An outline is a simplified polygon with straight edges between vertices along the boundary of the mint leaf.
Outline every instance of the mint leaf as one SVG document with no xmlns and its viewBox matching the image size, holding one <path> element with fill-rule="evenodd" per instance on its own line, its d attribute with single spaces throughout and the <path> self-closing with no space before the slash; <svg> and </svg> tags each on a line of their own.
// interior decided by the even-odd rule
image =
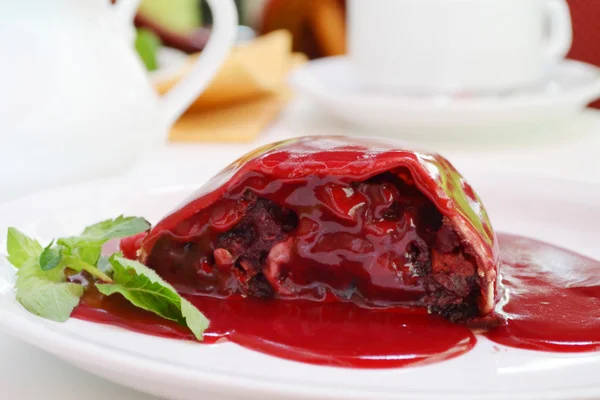
<svg viewBox="0 0 600 400">
<path fill-rule="evenodd" d="M 109 261 L 109 257 L 103 256 L 101 256 L 98 261 L 97 266 L 98 269 L 102 272 L 107 275 L 112 275 L 113 271 L 112 267 Z M 120 253 L 115 253 L 116 255 L 121 256 L 123 255 Z"/>
<path fill-rule="evenodd" d="M 89 264 L 79 258 L 72 256 L 68 256 L 63 259 L 62 265 L 78 272 L 85 271 L 101 281 L 111 283 L 113 282 L 111 278 L 97 267 L 91 264 Z"/>
<path fill-rule="evenodd" d="M 43 260 L 44 264 L 49 267 L 56 263 L 56 246 L 50 245 L 43 250 L 39 242 L 27 236 L 15 228 L 9 228 L 7 238 L 8 261 L 18 269 L 15 286 L 16 292 L 16 298 L 27 310 L 36 315 L 59 322 L 67 320 L 83 294 L 84 288 L 78 284 L 65 282 L 64 268 L 56 268 L 57 264 L 48 271 L 43 271 L 40 266 L 40 261 Z"/>
<path fill-rule="evenodd" d="M 70 253 L 90 265 L 96 265 L 100 257 L 103 244 L 112 239 L 117 239 L 137 234 L 146 231 L 150 228 L 150 224 L 144 219 L 140 217 L 126 217 L 120 216 L 115 219 L 105 220 L 87 227 L 81 235 L 57 239 L 57 243 L 69 249 Z"/>
<path fill-rule="evenodd" d="M 113 278 L 114 284 L 96 284 L 97 289 L 106 296 L 118 293 L 122 295 L 135 306 L 152 312 L 166 319 L 188 326 L 198 340 L 202 340 L 202 334 L 209 324 L 208 319 L 188 301 L 180 296 L 171 285 L 166 282 L 153 270 L 138 262 L 113 255 L 108 259 L 114 271 Z"/>
<path fill-rule="evenodd" d="M 88 242 L 104 243 L 111 239 L 121 238 L 134 235 L 145 231 L 149 229 L 150 225 L 144 218 L 138 217 L 126 217 L 120 216 L 115 219 L 111 219 L 103 221 L 87 227 L 79 238 L 81 240 Z"/>
<path fill-rule="evenodd" d="M 7 234 L 7 248 L 8 256 L 7 258 L 10 263 L 17 268 L 20 268 L 24 263 L 30 259 L 36 259 L 39 257 L 43 250 L 38 241 L 31 238 L 21 232 L 13 227 L 9 227 Z"/>
<path fill-rule="evenodd" d="M 7 244 L 9 261 L 19 269 L 15 286 L 17 300 L 29 311 L 36 315 L 59 322 L 67 320 L 78 303 L 86 288 L 78 284 L 65 281 L 65 268 L 77 271 L 86 271 L 104 283 L 95 283 L 98 290 L 105 295 L 119 293 L 136 306 L 188 327 L 198 340 L 202 340 L 202 334 L 209 324 L 205 316 L 194 306 L 180 295 L 153 270 L 140 263 L 123 258 L 121 253 L 115 253 L 109 259 L 101 256 L 102 245 L 109 240 L 130 236 L 146 231 L 151 227 L 143 218 L 121 216 L 115 219 L 103 221 L 86 228 L 81 235 L 63 238 L 51 242 L 45 249 L 39 243 L 13 228 L 9 228 Z"/>
<path fill-rule="evenodd" d="M 95 264 L 100 256 L 103 243 L 87 242 L 76 235 L 72 237 L 60 238 L 57 240 L 57 244 L 64 247 L 66 252 L 79 258 L 89 264 Z"/>
<path fill-rule="evenodd" d="M 42 271 L 37 258 L 31 258 L 23 263 L 17 273 L 17 278 L 15 286 L 16 290 L 16 298 L 27 310 L 36 315 L 59 322 L 66 321 L 71 314 L 73 309 L 77 306 L 84 291 L 84 287 L 74 283 L 65 282 L 64 270 L 56 268 L 49 271 Z"/>
<path fill-rule="evenodd" d="M 54 241 L 52 241 L 43 251 L 39 258 L 40 266 L 43 271 L 47 271 L 56 268 L 60 263 L 63 257 L 62 250 L 62 246 L 53 246 Z"/>
<path fill-rule="evenodd" d="M 210 321 L 192 304 L 187 300 L 181 297 L 181 313 L 186 322 L 186 324 L 198 340 L 203 340 L 203 332 L 209 327 Z"/>
<path fill-rule="evenodd" d="M 78 257 L 85 262 L 94 266 L 98 261 L 101 255 L 102 249 L 102 244 L 97 244 L 77 243 L 76 247 L 72 248 L 72 252 Z"/>
</svg>

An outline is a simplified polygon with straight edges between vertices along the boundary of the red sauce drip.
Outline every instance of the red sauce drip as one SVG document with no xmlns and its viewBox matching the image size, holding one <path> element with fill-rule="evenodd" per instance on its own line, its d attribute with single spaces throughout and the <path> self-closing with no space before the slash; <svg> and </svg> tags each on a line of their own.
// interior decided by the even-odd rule
<svg viewBox="0 0 600 400">
<path fill-rule="evenodd" d="M 476 343 L 475 336 L 465 326 L 453 324 L 438 316 L 427 314 L 424 309 L 395 308 L 379 309 L 364 308 L 352 303 L 337 303 L 300 300 L 268 300 L 234 298 L 222 299 L 200 295 L 188 297 L 212 322 L 205 334 L 204 344 L 212 344 L 224 338 L 247 348 L 288 359 L 322 365 L 367 368 L 388 368 L 430 363 L 448 359 L 470 351 Z M 559 352 L 600 351 L 600 263 L 564 249 L 530 239 L 505 234 L 499 236 L 502 258 L 500 294 L 509 300 L 499 302 L 496 312 L 505 319 L 505 324 L 484 334 L 493 341 L 511 347 Z M 165 337 L 192 340 L 192 336 L 186 328 L 132 306 L 119 295 L 104 297 L 92 287 L 86 291 L 82 301 L 72 315 L 76 318 L 119 326 L 139 332 Z"/>
<path fill-rule="evenodd" d="M 530 239 L 504 234 L 498 236 L 501 252 L 502 264 L 500 268 L 500 294 L 505 298 L 498 303 L 497 313 L 505 319 L 505 325 L 497 328 L 485 334 L 491 341 L 508 346 L 526 349 L 559 352 L 576 352 L 600 350 L 600 262 L 585 257 L 562 248 Z"/>
<path fill-rule="evenodd" d="M 211 320 L 211 325 L 205 333 L 203 343 L 210 344 L 224 338 L 247 348 L 288 359 L 322 365 L 367 368 L 388 368 L 436 362 L 454 357 L 469 351 L 476 343 L 474 335 L 466 327 L 453 324 L 438 316 L 430 315 L 423 309 L 412 310 L 403 308 L 383 309 L 366 309 L 351 303 L 332 303 L 301 300 L 263 300 L 251 298 L 221 299 L 204 296 L 190 296 L 190 300 Z M 82 302 L 72 315 L 77 318 L 119 326 L 139 332 L 177 339 L 194 339 L 186 328 L 131 306 L 120 296 L 103 297 L 93 288 L 86 292 Z"/>
</svg>

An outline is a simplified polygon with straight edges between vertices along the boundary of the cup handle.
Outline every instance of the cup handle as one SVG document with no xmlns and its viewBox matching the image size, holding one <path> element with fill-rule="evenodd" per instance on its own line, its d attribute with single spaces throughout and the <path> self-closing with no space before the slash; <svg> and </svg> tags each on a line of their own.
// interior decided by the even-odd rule
<svg viewBox="0 0 600 400">
<path fill-rule="evenodd" d="M 208 42 L 188 74 L 184 77 L 160 99 L 169 128 L 206 87 L 216 74 L 228 55 L 236 40 L 238 20 L 237 10 L 233 0 L 206 0 L 211 10 L 213 22 L 211 34 Z"/>
<path fill-rule="evenodd" d="M 568 4 L 566 0 L 547 0 L 547 8 L 549 24 L 549 36 L 546 49 L 546 58 L 548 62 L 556 61 L 565 57 L 571 48 L 572 42 L 572 25 L 570 12 Z"/>
</svg>

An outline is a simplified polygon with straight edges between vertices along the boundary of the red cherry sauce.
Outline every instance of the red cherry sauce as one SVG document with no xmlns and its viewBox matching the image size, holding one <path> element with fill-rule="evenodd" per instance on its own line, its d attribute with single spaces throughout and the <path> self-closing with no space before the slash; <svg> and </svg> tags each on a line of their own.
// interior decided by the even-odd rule
<svg viewBox="0 0 600 400">
<path fill-rule="evenodd" d="M 451 323 L 439 316 L 430 315 L 423 309 L 390 308 L 386 309 L 372 309 L 362 308 L 352 303 L 334 303 L 303 300 L 263 300 L 252 298 L 221 299 L 207 296 L 192 296 L 188 298 L 212 321 L 204 336 L 204 344 L 212 344 L 223 338 L 250 349 L 288 359 L 322 365 L 367 368 L 387 368 L 430 363 L 448 359 L 469 351 L 476 343 L 475 337 L 467 327 Z M 143 333 L 172 338 L 193 340 L 193 336 L 186 328 L 134 307 L 118 295 L 105 297 L 92 287 L 85 294 L 82 302 L 73 313 L 74 317 L 90 321 L 110 324 Z"/>
<path fill-rule="evenodd" d="M 500 300 L 497 306 L 497 313 L 505 320 L 505 324 L 484 334 L 491 340 L 510 347 L 557 352 L 575 352 L 600 350 L 600 262 L 585 257 L 567 250 L 534 240 L 510 235 L 499 235 L 502 263 L 500 267 Z"/>
<path fill-rule="evenodd" d="M 234 298 L 223 299 L 199 295 L 187 297 L 212 321 L 202 343 L 211 344 L 223 338 L 250 349 L 288 359 L 322 365 L 367 368 L 387 368 L 430 363 L 448 359 L 467 352 L 476 344 L 476 338 L 467 327 L 449 322 L 438 316 L 429 314 L 422 308 L 364 308 L 352 303 L 297 300 Z M 502 259 L 500 293 L 502 300 L 498 303 L 497 312 L 504 320 L 504 324 L 485 333 L 492 341 L 511 347 L 558 352 L 594 351 L 600 349 L 600 263 L 564 249 L 523 237 L 501 234 L 500 239 Z M 172 338 L 194 339 L 186 328 L 134 307 L 119 296 L 104 297 L 93 288 L 87 290 L 80 305 L 72 315 L 76 318 L 119 326 L 139 332 Z"/>
</svg>

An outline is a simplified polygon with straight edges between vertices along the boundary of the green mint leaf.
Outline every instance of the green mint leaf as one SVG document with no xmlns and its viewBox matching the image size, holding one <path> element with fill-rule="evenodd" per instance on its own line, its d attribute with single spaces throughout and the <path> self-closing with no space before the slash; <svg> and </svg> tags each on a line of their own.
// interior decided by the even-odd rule
<svg viewBox="0 0 600 400">
<path fill-rule="evenodd" d="M 89 264 L 93 265 L 97 264 L 98 261 L 101 255 L 102 249 L 102 244 L 89 244 L 79 243 L 79 245 L 72 250 L 80 259 Z"/>
<path fill-rule="evenodd" d="M 72 283 L 65 282 L 64 268 L 55 268 L 61 262 L 56 260 L 56 247 L 52 243 L 45 249 L 36 241 L 14 228 L 9 228 L 7 240 L 8 260 L 18 269 L 15 287 L 17 300 L 29 311 L 42 317 L 57 321 L 64 321 L 69 317 L 73 309 L 77 305 L 84 290 L 82 286 Z M 41 269 L 40 260 L 51 270 L 45 271 Z"/>
<path fill-rule="evenodd" d="M 101 254 L 102 245 L 112 239 L 117 239 L 137 234 L 146 231 L 150 228 L 150 224 L 144 219 L 140 217 L 126 217 L 120 216 L 115 219 L 106 220 L 87 227 L 81 235 L 63 238 L 58 239 L 57 243 L 71 250 L 72 253 L 80 258 L 88 264 L 95 265 L 98 261 Z"/>
<path fill-rule="evenodd" d="M 43 251 L 39 259 L 40 267 L 43 271 L 47 271 L 56 268 L 60 263 L 63 257 L 62 250 L 62 246 L 53 246 L 54 241 L 52 241 Z"/>
<path fill-rule="evenodd" d="M 138 262 L 113 255 L 108 259 L 114 271 L 113 278 L 114 284 L 96 284 L 97 289 L 106 296 L 118 293 L 122 295 L 135 306 L 154 313 L 166 319 L 188 326 L 198 340 L 202 340 L 202 334 L 209 324 L 209 320 L 196 308 L 176 292 L 174 288 L 165 281 L 153 270 Z"/>
<path fill-rule="evenodd" d="M 79 258 L 86 263 L 95 266 L 98 262 L 100 258 L 103 244 L 112 239 L 118 239 L 144 232 L 150 229 L 150 224 L 144 219 L 140 217 L 128 217 L 120 216 L 114 219 L 105 220 L 87 227 L 81 235 L 63 238 L 58 239 L 57 243 L 65 247 L 70 250 L 71 254 Z"/>
<path fill-rule="evenodd" d="M 187 300 L 181 297 L 181 314 L 185 320 L 186 324 L 198 340 L 203 340 L 203 332 L 209 327 L 210 321 L 192 304 Z"/>
<path fill-rule="evenodd" d="M 17 278 L 15 286 L 17 300 L 30 312 L 41 317 L 60 322 L 66 321 L 72 313 L 73 309 L 77 306 L 84 291 L 84 287 L 74 283 L 65 282 L 64 269 L 60 268 L 56 268 L 49 271 L 42 271 L 37 258 L 32 258 L 21 265 L 17 273 Z"/>
<path fill-rule="evenodd" d="M 64 258 L 63 263 L 64 266 L 76 271 L 85 271 L 89 273 L 96 278 L 103 282 L 112 283 L 112 279 L 97 267 L 82 260 L 74 256 L 69 256 Z"/>
<path fill-rule="evenodd" d="M 66 321 L 84 293 L 84 287 L 75 283 L 65 282 L 65 267 L 78 271 L 85 271 L 103 282 L 113 283 L 110 275 L 112 266 L 104 260 L 100 268 L 96 266 L 100 262 L 102 245 L 112 239 L 116 239 L 147 231 L 150 227 L 149 223 L 142 218 L 121 216 L 115 219 L 107 220 L 87 227 L 81 235 L 58 239 L 55 245 L 53 240 L 44 250 L 36 240 L 30 238 L 14 228 L 9 228 L 7 239 L 8 260 L 19 269 L 15 286 L 17 300 L 28 310 L 36 315 L 56 321 Z"/>
<path fill-rule="evenodd" d="M 109 261 L 109 257 L 103 256 L 101 256 L 98 261 L 97 266 L 98 269 L 102 272 L 107 275 L 112 275 L 113 271 L 112 267 Z M 120 253 L 114 253 L 118 256 L 122 256 L 122 254 Z"/>
<path fill-rule="evenodd" d="M 79 238 L 87 242 L 105 243 L 109 240 L 131 236 L 149 230 L 151 225 L 143 218 L 139 217 L 126 217 L 120 216 L 115 219 L 103 221 L 87 227 Z"/>
<path fill-rule="evenodd" d="M 109 275 L 113 272 L 113 267 L 107 259 L 100 256 L 103 244 L 112 239 L 116 239 L 147 231 L 151 225 L 142 218 L 121 216 L 115 219 L 107 220 L 87 227 L 81 235 L 63 238 L 51 242 L 45 249 L 38 242 L 14 228 L 9 228 L 7 238 L 8 260 L 18 269 L 15 287 L 17 300 L 29 311 L 39 316 L 56 321 L 66 321 L 78 303 L 85 290 L 82 285 L 65 281 L 65 267 L 78 271 L 86 271 L 99 280 L 112 285 L 113 281 Z M 203 316 L 195 309 L 185 304 L 175 291 L 171 289 L 175 295 L 168 304 L 174 308 L 167 311 L 164 315 L 173 315 L 176 321 L 185 324 L 188 317 L 192 321 L 195 332 L 203 333 L 196 328 L 202 321 Z M 184 307 L 185 314 L 181 314 Z M 194 314 L 194 309 L 199 316 Z"/>
<path fill-rule="evenodd" d="M 7 233 L 7 248 L 8 256 L 7 258 L 10 263 L 17 268 L 20 268 L 24 263 L 30 259 L 36 259 L 39 257 L 43 250 L 38 241 L 29 237 L 18 230 L 16 228 L 10 227 Z"/>
</svg>

